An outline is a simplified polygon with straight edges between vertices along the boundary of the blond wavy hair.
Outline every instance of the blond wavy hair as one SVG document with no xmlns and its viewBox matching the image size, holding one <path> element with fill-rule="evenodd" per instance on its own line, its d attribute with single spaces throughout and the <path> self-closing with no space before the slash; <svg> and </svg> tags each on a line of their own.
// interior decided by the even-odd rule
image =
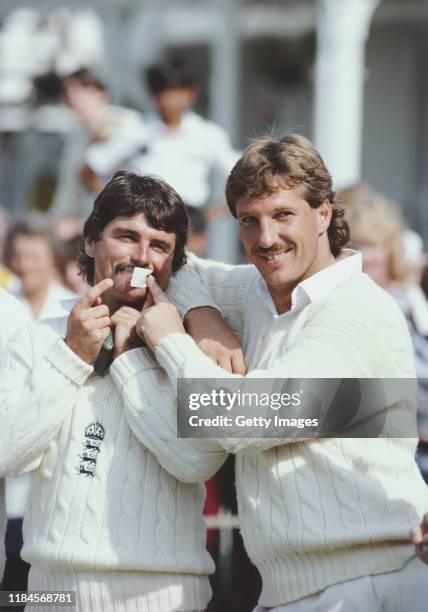
<svg viewBox="0 0 428 612">
<path fill-rule="evenodd" d="M 398 203 L 382 195 L 369 185 L 365 183 L 359 183 L 340 192 L 336 197 L 345 210 L 345 216 L 350 228 L 351 240 L 366 240 L 374 245 L 384 247 L 388 253 L 388 271 L 390 281 L 402 281 L 405 275 L 403 233 L 405 228 L 404 221 Z"/>
</svg>

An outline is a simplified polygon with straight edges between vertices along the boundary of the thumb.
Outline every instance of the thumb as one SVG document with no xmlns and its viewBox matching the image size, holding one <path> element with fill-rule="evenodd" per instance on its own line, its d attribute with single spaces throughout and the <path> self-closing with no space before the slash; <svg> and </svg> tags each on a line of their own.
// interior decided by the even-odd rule
<svg viewBox="0 0 428 612">
<path fill-rule="evenodd" d="M 146 290 L 146 295 L 145 299 L 141 312 L 144 312 L 156 304 L 152 294 L 150 290 L 148 290 L 147 292 Z"/>
<path fill-rule="evenodd" d="M 156 281 L 153 277 L 153 274 L 147 277 L 146 283 L 149 289 L 152 297 L 154 301 L 154 304 L 159 304 L 163 302 L 166 303 L 170 303 L 170 301 L 163 290 L 160 287 Z"/>
</svg>

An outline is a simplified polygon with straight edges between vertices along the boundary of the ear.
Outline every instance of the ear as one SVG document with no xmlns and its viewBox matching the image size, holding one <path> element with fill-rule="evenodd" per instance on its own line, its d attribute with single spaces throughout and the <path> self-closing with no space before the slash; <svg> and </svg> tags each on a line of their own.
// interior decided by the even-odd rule
<svg viewBox="0 0 428 612">
<path fill-rule="evenodd" d="M 330 201 L 327 199 L 325 199 L 320 206 L 316 209 L 317 213 L 319 233 L 321 235 L 326 232 L 330 224 L 332 216 L 332 207 Z"/>
<path fill-rule="evenodd" d="M 95 243 L 87 238 L 85 240 L 85 249 L 86 255 L 88 255 L 90 257 L 94 257 L 94 245 Z"/>
</svg>

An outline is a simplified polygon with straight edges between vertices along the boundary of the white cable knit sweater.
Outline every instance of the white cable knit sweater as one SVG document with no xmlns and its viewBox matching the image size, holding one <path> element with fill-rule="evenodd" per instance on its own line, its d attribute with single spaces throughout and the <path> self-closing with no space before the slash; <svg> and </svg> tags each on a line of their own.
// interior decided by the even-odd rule
<svg viewBox="0 0 428 612">
<path fill-rule="evenodd" d="M 20 327 L 26 326 L 27 318 L 24 309 L 17 299 L 7 293 L 4 289 L 0 288 L 0 351 L 4 351 L 8 341 Z M 7 517 L 5 507 L 5 492 L 4 482 L 0 477 L 0 584 L 3 576 L 5 560 L 5 553 L 4 540 L 7 522 Z"/>
<path fill-rule="evenodd" d="M 428 508 L 428 492 L 414 460 L 416 439 L 338 439 L 312 440 L 303 442 L 249 439 L 240 441 L 224 439 L 202 441 L 209 455 L 219 447 L 237 451 L 236 476 L 241 528 L 248 553 L 262 575 L 263 585 L 260 603 L 265 606 L 276 606 L 299 599 L 333 584 L 370 574 L 383 573 L 399 569 L 415 554 L 407 534 Z M 321 298 L 309 304 L 300 311 L 286 337 L 281 332 L 281 317 L 273 319 L 259 293 L 260 275 L 251 265 L 234 268 L 212 262 L 197 263 L 193 260 L 179 283 L 173 282 L 168 292 L 182 309 L 215 301 L 220 307 L 226 319 L 240 337 L 249 362 L 255 366 L 262 364 L 263 369 L 253 370 L 248 376 L 269 378 L 320 377 L 390 378 L 414 376 L 413 353 L 405 320 L 392 298 L 361 273 L 354 273 Z M 201 352 L 190 337 L 182 334 L 170 334 L 157 348 L 156 357 L 174 383 L 178 377 L 230 377 Z M 190 462 L 195 440 L 177 439 L 174 447 L 176 416 L 168 403 L 163 410 L 161 396 L 145 396 L 152 413 L 151 428 L 143 431 L 143 440 L 165 465 L 175 454 Z M 415 414 L 407 416 L 414 423 Z"/>
<path fill-rule="evenodd" d="M 134 349 L 116 359 L 105 377 L 93 376 L 93 368 L 78 358 L 62 341 L 66 324 L 65 318 L 21 330 L 13 340 L 1 364 L 0 401 L 0 475 L 35 469 L 30 502 L 24 523 L 24 541 L 23 558 L 40 571 L 77 571 L 144 572 L 143 576 L 188 574 L 192 579 L 185 601 L 185 609 L 204 609 L 210 597 L 207 575 L 213 572 L 214 565 L 205 547 L 205 527 L 202 515 L 205 491 L 202 483 L 218 470 L 225 457 L 224 449 L 202 454 L 195 448 L 191 464 L 184 464 L 179 457 L 173 457 L 163 465 L 141 442 L 140 431 L 148 426 L 140 416 L 144 411 L 144 395 L 155 393 L 159 384 L 166 389 L 164 401 L 174 402 L 164 373 L 143 349 Z M 133 388 L 134 404 L 126 401 L 126 390 Z M 175 468 L 172 476 L 171 461 Z"/>
</svg>

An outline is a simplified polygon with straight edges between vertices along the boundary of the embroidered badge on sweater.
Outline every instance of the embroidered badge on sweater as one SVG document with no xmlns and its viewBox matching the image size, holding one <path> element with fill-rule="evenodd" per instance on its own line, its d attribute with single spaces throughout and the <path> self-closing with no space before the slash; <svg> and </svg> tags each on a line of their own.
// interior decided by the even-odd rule
<svg viewBox="0 0 428 612">
<path fill-rule="evenodd" d="M 81 462 L 77 467 L 78 475 L 83 475 L 87 477 L 94 477 L 98 456 L 101 450 L 101 445 L 105 435 L 105 430 L 102 424 L 98 421 L 91 424 L 85 428 L 85 440 L 83 444 L 83 452 L 79 455 Z"/>
</svg>

